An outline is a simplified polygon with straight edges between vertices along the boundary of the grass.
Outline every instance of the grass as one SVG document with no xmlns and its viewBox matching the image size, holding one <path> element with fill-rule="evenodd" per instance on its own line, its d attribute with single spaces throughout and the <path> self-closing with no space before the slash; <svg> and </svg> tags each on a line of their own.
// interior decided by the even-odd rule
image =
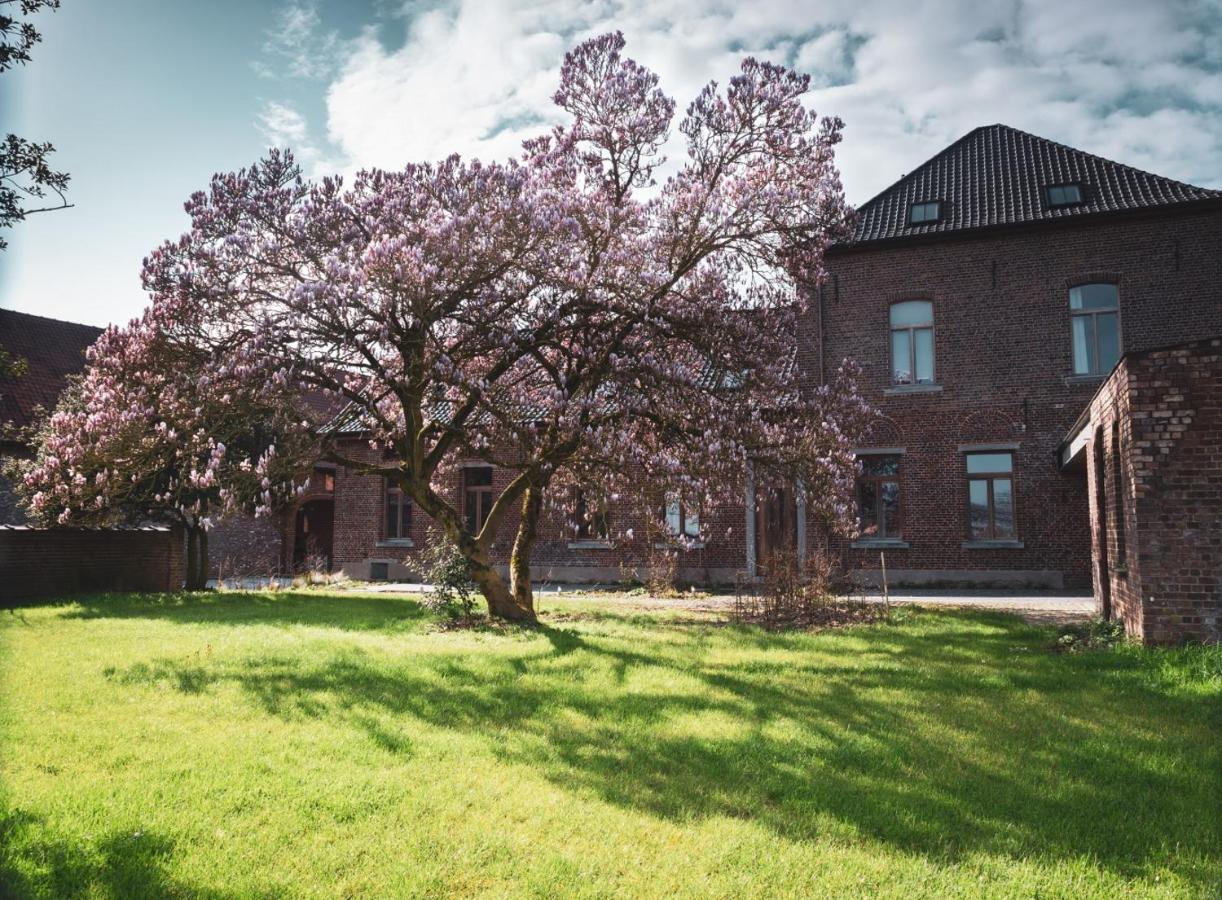
<svg viewBox="0 0 1222 900">
<path fill-rule="evenodd" d="M 299 593 L 123 596 L 0 612 L 0 893 L 16 897 L 374 897 L 452 894 L 503 896 L 1216 896 L 1220 875 L 1222 772 L 1222 653 L 1217 648 L 1051 653 L 1055 633 L 1004 615 L 902 610 L 899 623 L 812 634 L 782 634 L 546 598 L 543 609 L 567 612 L 534 630 L 437 631 L 434 619 L 411 601 L 394 597 Z"/>
</svg>

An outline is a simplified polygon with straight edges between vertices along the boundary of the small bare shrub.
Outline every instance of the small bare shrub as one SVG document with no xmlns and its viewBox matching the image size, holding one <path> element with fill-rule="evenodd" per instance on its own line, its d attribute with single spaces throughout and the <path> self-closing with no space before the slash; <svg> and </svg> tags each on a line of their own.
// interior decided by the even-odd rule
<svg viewBox="0 0 1222 900">
<path fill-rule="evenodd" d="M 421 557 L 425 582 L 431 586 L 422 601 L 427 608 L 453 619 L 470 619 L 474 617 L 477 600 L 477 586 L 471 576 L 468 563 L 451 542 L 440 535 L 434 535 Z"/>
<path fill-rule="evenodd" d="M 735 622 L 761 625 L 767 628 L 799 628 L 840 625 L 878 620 L 885 611 L 876 605 L 865 603 L 861 597 L 853 595 L 851 582 L 838 560 L 823 550 L 814 550 L 801 562 L 795 552 L 774 554 L 765 568 L 762 581 L 758 586 L 740 578 L 736 586 L 735 603 L 732 616 Z"/>
<path fill-rule="evenodd" d="M 678 580 L 678 551 L 670 546 L 651 543 L 647 558 L 647 566 L 645 584 L 648 594 L 655 597 L 673 598 L 679 596 L 681 592 Z"/>
</svg>

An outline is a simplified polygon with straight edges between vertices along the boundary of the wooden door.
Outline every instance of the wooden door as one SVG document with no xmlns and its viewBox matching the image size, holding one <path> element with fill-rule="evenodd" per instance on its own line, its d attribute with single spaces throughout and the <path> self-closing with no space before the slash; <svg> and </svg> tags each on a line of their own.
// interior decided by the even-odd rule
<svg viewBox="0 0 1222 900">
<path fill-rule="evenodd" d="M 774 487 L 761 490 L 757 495 L 756 512 L 756 556 L 757 574 L 765 575 L 769 567 L 778 556 L 794 558 L 797 550 L 797 510 L 793 489 L 788 487 Z"/>
</svg>

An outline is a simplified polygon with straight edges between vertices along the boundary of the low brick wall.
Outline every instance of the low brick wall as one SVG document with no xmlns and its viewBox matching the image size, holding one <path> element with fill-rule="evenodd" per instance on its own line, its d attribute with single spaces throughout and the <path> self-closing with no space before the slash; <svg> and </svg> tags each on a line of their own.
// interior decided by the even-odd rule
<svg viewBox="0 0 1222 900">
<path fill-rule="evenodd" d="M 1089 426 L 1093 433 L 1086 449 L 1090 490 L 1096 601 L 1100 609 L 1123 621 L 1129 633 L 1151 643 L 1222 641 L 1222 437 L 1222 336 L 1179 346 L 1127 355 L 1092 400 Z"/>
<path fill-rule="evenodd" d="M 162 528 L 118 529 L 31 528 L 19 527 L 0 527 L 0 603 L 6 604 L 49 597 L 104 591 L 157 591 L 178 590 L 183 586 L 185 566 L 183 538 L 180 532 Z"/>
</svg>

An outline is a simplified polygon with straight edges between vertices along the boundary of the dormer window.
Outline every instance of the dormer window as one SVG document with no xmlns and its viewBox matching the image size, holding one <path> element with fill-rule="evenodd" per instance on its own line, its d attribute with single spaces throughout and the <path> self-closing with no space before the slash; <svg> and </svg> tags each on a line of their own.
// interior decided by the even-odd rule
<svg viewBox="0 0 1222 900">
<path fill-rule="evenodd" d="M 1082 204 L 1082 192 L 1081 185 L 1076 183 L 1069 184 L 1051 185 L 1046 188 L 1048 206 L 1053 207 L 1064 207 Z"/>
<path fill-rule="evenodd" d="M 930 224 L 936 222 L 941 218 L 941 201 L 925 201 L 910 205 L 908 223 L 912 225 Z"/>
</svg>

